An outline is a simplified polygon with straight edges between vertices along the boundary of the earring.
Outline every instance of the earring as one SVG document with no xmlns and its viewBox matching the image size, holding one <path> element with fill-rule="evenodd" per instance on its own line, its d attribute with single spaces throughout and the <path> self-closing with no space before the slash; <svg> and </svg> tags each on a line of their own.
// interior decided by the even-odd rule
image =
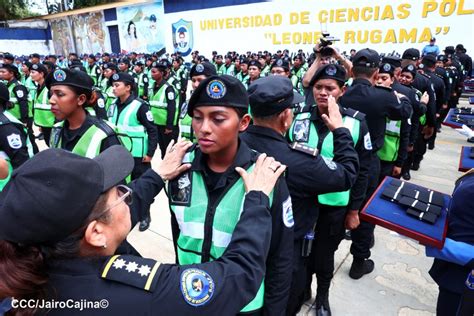
<svg viewBox="0 0 474 316">
<path fill-rule="evenodd" d="M 101 246 L 103 247 L 101 248 L 106 249 L 107 247 L 107 245 L 105 244 Z"/>
</svg>

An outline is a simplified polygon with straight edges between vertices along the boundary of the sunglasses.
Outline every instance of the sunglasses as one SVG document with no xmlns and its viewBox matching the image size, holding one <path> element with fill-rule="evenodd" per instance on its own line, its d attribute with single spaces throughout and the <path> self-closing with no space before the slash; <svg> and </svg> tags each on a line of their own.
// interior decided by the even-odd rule
<svg viewBox="0 0 474 316">
<path fill-rule="evenodd" d="M 123 202 L 130 206 L 131 205 L 133 201 L 133 197 L 132 195 L 133 191 L 128 186 L 122 185 L 118 185 L 116 186 L 117 192 L 117 194 L 119 198 L 113 203 L 106 208 L 102 213 L 103 214 Z"/>
</svg>

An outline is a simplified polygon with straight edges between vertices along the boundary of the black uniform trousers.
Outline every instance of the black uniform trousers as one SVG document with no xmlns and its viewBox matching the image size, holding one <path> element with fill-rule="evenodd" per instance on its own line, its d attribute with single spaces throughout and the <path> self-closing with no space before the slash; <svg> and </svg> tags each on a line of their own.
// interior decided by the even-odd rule
<svg viewBox="0 0 474 316">
<path fill-rule="evenodd" d="M 436 309 L 436 316 L 446 316 L 457 315 L 457 311 L 461 302 L 462 295 L 458 293 L 452 292 L 441 287 L 439 287 L 439 292 Z"/>
<path fill-rule="evenodd" d="M 351 236 L 352 242 L 350 250 L 351 254 L 356 258 L 363 259 L 369 258 L 371 254 L 370 250 L 370 246 L 374 237 L 374 233 L 375 225 L 371 223 L 365 221 L 361 219 L 360 224 L 356 229 L 351 231 Z M 372 156 L 371 168 L 369 173 L 368 182 L 365 201 L 364 201 L 363 205 L 365 205 L 375 191 L 378 185 L 379 181 L 380 169 L 380 161 L 377 155 L 374 153 Z"/>
<path fill-rule="evenodd" d="M 142 158 L 140 158 L 134 157 L 134 167 L 131 174 L 131 180 L 133 180 L 137 179 L 144 173 L 149 169 L 151 168 L 151 163 L 147 163 L 142 161 Z M 140 208 L 138 212 L 140 221 L 150 217 L 150 209 L 149 207 L 147 208 Z"/>
<path fill-rule="evenodd" d="M 49 148 L 50 143 L 50 139 L 51 135 L 52 127 L 41 127 L 41 131 L 43 135 L 45 143 Z"/>
<path fill-rule="evenodd" d="M 292 279 L 288 302 L 286 315 L 291 316 L 296 315 L 299 311 L 304 302 L 304 295 L 306 283 L 307 267 L 308 262 L 308 258 L 301 255 L 302 249 L 303 240 L 301 239 L 299 240 L 295 240 L 294 247 L 293 264 Z"/>
<path fill-rule="evenodd" d="M 318 219 L 316 227 L 315 237 L 310 256 L 309 256 L 306 282 L 306 289 L 310 289 L 312 281 L 312 276 L 315 272 L 317 280 L 317 295 L 320 296 L 327 294 L 329 291 L 331 281 L 333 277 L 334 267 L 334 255 L 337 250 L 340 243 L 344 237 L 345 229 L 345 218 L 347 211 L 347 207 L 334 207 L 325 205 L 321 205 Z"/>
<path fill-rule="evenodd" d="M 161 156 L 162 160 L 165 154 L 166 150 L 166 149 L 169 143 L 173 140 L 176 142 L 179 135 L 179 127 L 177 126 L 173 126 L 172 131 L 172 132 L 168 134 L 165 134 L 165 132 L 166 126 L 158 125 L 156 125 L 158 130 L 158 143 L 160 148 L 161 154 Z"/>
</svg>

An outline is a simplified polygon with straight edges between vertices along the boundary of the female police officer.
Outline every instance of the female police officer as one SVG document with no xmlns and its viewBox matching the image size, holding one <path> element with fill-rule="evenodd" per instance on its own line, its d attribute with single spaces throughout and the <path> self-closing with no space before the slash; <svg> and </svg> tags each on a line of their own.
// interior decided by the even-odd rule
<svg viewBox="0 0 474 316">
<path fill-rule="evenodd" d="M 231 242 L 222 257 L 214 262 L 187 266 L 159 264 L 155 260 L 123 255 L 112 256 L 120 243 L 126 238 L 135 217 L 135 204 L 150 203 L 164 185 L 163 180 L 169 180 L 189 168 L 188 164 L 181 165 L 182 158 L 191 143 L 182 142 L 168 147 L 166 156 L 156 172 L 150 169 L 129 187 L 118 185 L 133 170 L 134 162 L 127 150 L 120 146 L 113 146 L 92 160 L 60 149 L 48 149 L 35 156 L 17 171 L 15 176 L 0 196 L 0 300 L 11 298 L 11 315 L 35 313 L 33 305 L 23 300 L 33 299 L 37 309 L 52 315 L 65 315 L 71 313 L 70 308 L 87 309 L 87 314 L 130 315 L 211 315 L 234 314 L 254 296 L 264 275 L 265 258 L 270 242 L 271 221 L 268 211 L 268 197 L 275 183 L 285 168 L 271 169 L 276 161 L 261 155 L 252 174 L 239 170 L 247 190 L 242 215 Z"/>
<path fill-rule="evenodd" d="M 56 69 L 46 80 L 46 85 L 51 95 L 49 102 L 51 106 L 51 111 L 59 122 L 54 126 L 50 143 L 50 148 L 62 148 L 83 156 L 91 158 L 95 157 L 102 151 L 111 146 L 120 144 L 115 132 L 113 128 L 104 121 L 89 115 L 85 108 L 92 95 L 93 80 L 84 72 L 78 70 L 62 69 Z"/>
</svg>

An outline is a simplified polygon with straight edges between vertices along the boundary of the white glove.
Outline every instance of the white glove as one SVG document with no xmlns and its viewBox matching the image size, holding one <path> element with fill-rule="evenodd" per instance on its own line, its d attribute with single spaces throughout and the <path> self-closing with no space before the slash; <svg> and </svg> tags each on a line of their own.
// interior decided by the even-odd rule
<svg viewBox="0 0 474 316">
<path fill-rule="evenodd" d="M 467 137 L 467 138 L 471 138 L 474 137 L 474 131 L 472 131 L 469 127 L 464 124 L 463 124 L 461 129 L 456 129 L 460 134 Z"/>
</svg>

